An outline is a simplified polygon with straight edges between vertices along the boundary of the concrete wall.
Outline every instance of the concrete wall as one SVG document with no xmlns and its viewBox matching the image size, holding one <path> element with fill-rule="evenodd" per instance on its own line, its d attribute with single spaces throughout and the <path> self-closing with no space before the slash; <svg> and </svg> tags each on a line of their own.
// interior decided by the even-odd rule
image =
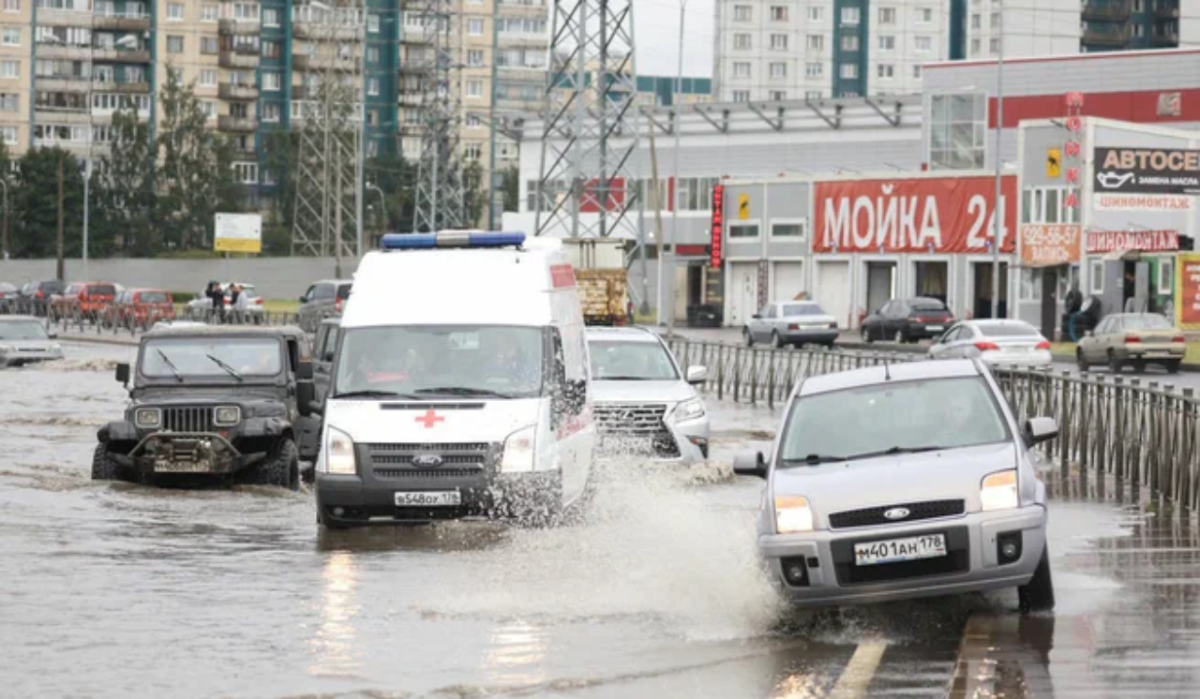
<svg viewBox="0 0 1200 699">
<path fill-rule="evenodd" d="M 331 258 L 247 258 L 224 260 L 122 259 L 91 260 L 85 273 L 81 260 L 66 260 L 66 281 L 82 280 L 109 281 L 129 287 L 148 287 L 163 288 L 173 291 L 200 292 L 209 280 L 233 280 L 255 284 L 262 296 L 268 299 L 294 299 L 304 293 L 313 281 L 335 277 L 335 260 Z M 55 260 L 0 260 L 0 280 L 19 285 L 27 281 L 54 278 L 56 267 Z M 346 259 L 343 264 L 344 275 L 349 277 L 357 267 L 356 259 Z"/>
</svg>

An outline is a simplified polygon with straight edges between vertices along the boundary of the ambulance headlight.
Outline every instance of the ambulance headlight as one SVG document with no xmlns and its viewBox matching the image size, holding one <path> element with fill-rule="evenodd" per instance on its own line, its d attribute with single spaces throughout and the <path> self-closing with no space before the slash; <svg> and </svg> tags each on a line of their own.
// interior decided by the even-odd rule
<svg viewBox="0 0 1200 699">
<path fill-rule="evenodd" d="M 326 427 L 325 457 L 325 472 L 337 475 L 355 475 L 357 471 L 353 440 L 345 433 L 332 427 Z"/>
<path fill-rule="evenodd" d="M 536 425 L 531 425 L 509 435 L 505 440 L 501 465 L 501 471 L 507 473 L 533 471 L 535 463 Z"/>
</svg>

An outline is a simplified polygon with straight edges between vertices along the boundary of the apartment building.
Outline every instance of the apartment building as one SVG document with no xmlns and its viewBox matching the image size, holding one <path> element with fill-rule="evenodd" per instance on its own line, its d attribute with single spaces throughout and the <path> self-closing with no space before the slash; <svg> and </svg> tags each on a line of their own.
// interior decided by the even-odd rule
<svg viewBox="0 0 1200 699">
<path fill-rule="evenodd" d="M 1186 0 L 1084 0 L 1082 9 L 1083 31 L 1083 51 L 1098 52 L 1137 49 L 1172 48 L 1195 45 L 1200 39 L 1200 16 L 1193 5 L 1191 15 L 1182 14 Z"/>
<path fill-rule="evenodd" d="M 964 34 L 967 38 L 966 59 L 986 59 L 998 57 L 1002 47 L 1004 58 L 1016 58 L 1070 55 L 1081 53 L 1081 5 L 1079 0 L 1041 0 L 1031 3 L 1017 3 L 1000 0 L 970 0 L 965 19 L 967 23 Z"/>
</svg>

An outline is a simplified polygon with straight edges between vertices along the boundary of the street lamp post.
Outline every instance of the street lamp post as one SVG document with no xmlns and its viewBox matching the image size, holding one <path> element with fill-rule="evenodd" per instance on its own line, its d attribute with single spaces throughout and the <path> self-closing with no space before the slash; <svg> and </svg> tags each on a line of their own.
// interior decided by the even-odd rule
<svg viewBox="0 0 1200 699">
<path fill-rule="evenodd" d="M 1004 55 L 1003 32 L 1003 16 L 1004 10 L 1002 2 L 998 0 L 998 25 L 997 30 L 999 47 L 997 65 L 997 112 L 994 159 L 995 163 L 995 199 L 993 215 L 992 272 L 993 280 L 991 318 L 999 318 L 1000 288 L 1000 255 L 1002 224 L 1002 215 L 1005 209 L 1002 203 L 1002 161 L 1001 145 L 1003 126 L 1003 67 Z"/>
<path fill-rule="evenodd" d="M 9 230 L 8 226 L 9 214 L 9 197 L 7 181 L 4 177 L 0 177 L 0 186 L 3 190 L 3 212 L 2 247 L 0 247 L 0 252 L 3 260 L 9 260 Z"/>
<path fill-rule="evenodd" d="M 680 25 L 679 29 L 677 73 L 672 96 L 672 105 L 674 109 L 674 139 L 673 170 L 674 182 L 672 202 L 672 223 L 669 235 L 664 233 L 664 242 L 659 251 L 660 259 L 664 254 L 664 250 L 670 248 L 669 279 L 665 280 L 664 288 L 669 292 L 663 295 L 663 302 L 666 306 L 667 336 L 672 338 L 675 319 L 676 264 L 675 247 L 680 234 L 679 229 L 680 169 L 681 129 L 682 124 L 680 100 L 682 93 L 684 39 L 685 35 L 685 12 L 688 0 L 680 0 Z M 672 245 L 665 245 L 669 240 Z"/>
</svg>

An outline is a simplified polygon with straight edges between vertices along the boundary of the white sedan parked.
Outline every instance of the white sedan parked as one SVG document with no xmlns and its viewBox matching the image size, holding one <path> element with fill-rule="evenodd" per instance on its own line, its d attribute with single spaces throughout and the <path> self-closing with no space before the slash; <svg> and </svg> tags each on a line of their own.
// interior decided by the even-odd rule
<svg viewBox="0 0 1200 699">
<path fill-rule="evenodd" d="M 930 347 L 928 354 L 931 359 L 978 358 L 990 365 L 1048 366 L 1053 362 L 1050 342 L 1033 326 L 1026 322 L 1018 320 L 972 320 L 956 323 Z"/>
</svg>

